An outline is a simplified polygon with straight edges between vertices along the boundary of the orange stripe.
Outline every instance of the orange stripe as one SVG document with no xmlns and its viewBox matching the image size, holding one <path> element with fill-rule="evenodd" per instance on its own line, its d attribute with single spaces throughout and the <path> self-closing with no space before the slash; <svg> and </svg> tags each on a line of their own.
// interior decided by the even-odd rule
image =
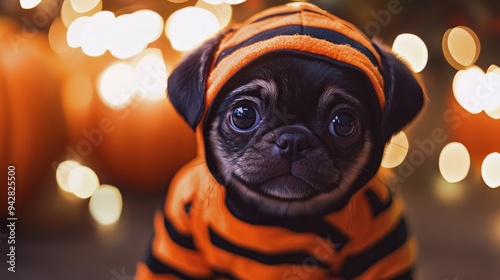
<svg viewBox="0 0 500 280">
<path fill-rule="evenodd" d="M 202 255 L 198 252 L 188 250 L 174 243 L 169 237 L 164 226 L 162 214 L 156 212 L 154 223 L 155 235 L 152 244 L 152 254 L 160 261 L 175 269 L 180 271 L 185 274 L 201 278 L 211 276 L 211 271 L 208 267 Z"/>
<path fill-rule="evenodd" d="M 189 229 L 190 220 L 185 211 L 183 205 L 194 200 L 194 196 L 197 192 L 198 184 L 201 183 L 194 180 L 195 177 L 187 175 L 200 164 L 204 164 L 204 158 L 202 162 L 198 157 L 190 162 L 180 170 L 178 172 L 172 181 L 165 201 L 164 212 L 165 215 L 174 226 L 179 233 L 186 235 L 190 234 L 190 227 Z"/>
<path fill-rule="evenodd" d="M 363 252 L 368 247 L 375 244 L 393 230 L 400 220 L 402 215 L 402 207 L 400 199 L 395 197 L 391 209 L 382 213 L 374 220 L 371 219 L 371 210 L 369 209 L 362 215 L 358 215 L 354 217 L 357 223 L 366 224 L 368 225 L 369 229 L 362 234 L 360 233 L 352 243 L 348 243 L 345 247 L 345 251 L 340 252 L 343 255 L 357 254 Z"/>
<path fill-rule="evenodd" d="M 385 98 L 383 90 L 383 79 L 378 69 L 373 66 L 369 59 L 358 51 L 346 45 L 334 45 L 329 42 L 307 36 L 295 35 L 291 36 L 278 36 L 237 50 L 221 61 L 210 74 L 207 84 L 207 104 L 211 104 L 216 95 L 227 81 L 231 77 L 239 70 L 250 62 L 268 52 L 279 50 L 293 50 L 322 55 L 354 66 L 362 70 L 367 76 L 373 85 L 383 111 L 385 102 Z"/>
</svg>

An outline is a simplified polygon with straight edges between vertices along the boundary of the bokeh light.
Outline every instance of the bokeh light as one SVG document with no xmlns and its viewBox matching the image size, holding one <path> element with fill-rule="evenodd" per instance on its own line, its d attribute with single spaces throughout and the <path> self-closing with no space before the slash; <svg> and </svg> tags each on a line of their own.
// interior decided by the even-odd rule
<svg viewBox="0 0 500 280">
<path fill-rule="evenodd" d="M 68 161 L 64 161 L 59 164 L 56 170 L 56 180 L 58 184 L 59 187 L 66 192 L 72 192 L 70 188 L 69 187 L 68 177 L 71 170 L 81 165 L 77 162 L 72 160 L 66 160 Z"/>
<path fill-rule="evenodd" d="M 73 21 L 83 16 L 87 16 L 89 17 L 93 15 L 98 12 L 102 11 L 102 1 L 99 1 L 97 5 L 92 9 L 84 13 L 79 13 L 75 11 L 69 0 L 65 0 L 62 4 L 61 9 L 61 18 L 65 26 L 69 28 Z"/>
<path fill-rule="evenodd" d="M 95 8 L 99 3 L 102 0 L 70 0 L 71 5 L 74 11 L 78 13 L 83 13 L 88 12 Z"/>
<path fill-rule="evenodd" d="M 453 80 L 453 93 L 457 101 L 464 109 L 473 114 L 481 113 L 482 107 L 480 102 L 475 95 L 475 91 L 479 85 L 480 81 L 483 76 L 484 72 L 480 68 L 476 66 L 471 66 L 464 70 L 461 70 L 457 72 Z"/>
<path fill-rule="evenodd" d="M 218 20 L 219 24 L 219 28 L 221 29 L 227 26 L 229 23 L 231 19 L 232 15 L 232 8 L 230 4 L 224 3 L 213 5 L 215 4 L 209 4 L 204 1 L 200 0 L 196 3 L 195 7 L 197 7 L 205 9 L 211 12 L 215 15 Z"/>
<path fill-rule="evenodd" d="M 145 49 L 149 44 L 160 37 L 163 29 L 163 18 L 156 12 L 149 10 L 140 10 L 130 14 L 126 14 L 116 17 L 112 12 L 104 11 L 96 13 L 90 17 L 82 16 L 72 22 L 68 29 L 67 36 L 68 45 L 74 48 L 81 47 L 84 53 L 90 56 L 98 56 L 104 54 L 108 49 L 113 56 L 122 59 L 133 57 Z"/>
<path fill-rule="evenodd" d="M 109 225 L 115 223 L 119 218 L 121 214 L 122 210 L 123 203 L 121 193 L 116 187 L 108 185 L 101 185 L 98 190 L 94 193 L 90 199 L 89 204 L 89 210 L 93 218 L 100 224 L 105 225 Z"/>
<path fill-rule="evenodd" d="M 452 204 L 456 203 L 460 201 L 464 198 L 466 191 L 466 186 L 462 183 L 451 183 L 447 181 L 442 177 L 438 175 L 435 179 L 433 183 L 433 191 L 437 198 L 442 202 L 448 204 Z"/>
<path fill-rule="evenodd" d="M 113 27 L 110 33 L 109 49 L 112 55 L 121 59 L 128 58 L 138 54 L 146 48 L 148 44 L 154 41 L 160 37 L 163 29 L 163 18 L 157 13 L 150 10 L 140 10 L 131 14 L 127 14 L 117 17 Z"/>
<path fill-rule="evenodd" d="M 384 155 L 382 161 L 381 165 L 386 168 L 393 168 L 399 166 L 403 162 L 407 155 L 409 148 L 409 144 L 407 136 L 404 132 L 400 132 L 394 136 L 386 147 Z"/>
<path fill-rule="evenodd" d="M 24 9 L 30 9 L 34 8 L 40 4 L 42 0 L 20 0 L 20 6 Z"/>
<path fill-rule="evenodd" d="M 68 178 L 68 187 L 71 192 L 76 196 L 83 199 L 87 198 L 93 195 L 96 190 L 98 189 L 99 185 L 99 180 L 96 174 L 93 170 L 88 167 L 84 166 L 78 166 L 73 168 L 69 171 Z"/>
<path fill-rule="evenodd" d="M 471 160 L 469 153 L 467 149 L 463 144 L 457 142 L 453 142 L 446 145 L 442 150 L 439 157 L 439 169 L 443 178 L 447 181 L 451 183 L 455 183 L 460 181 L 464 179 L 468 174 L 470 167 Z"/>
<path fill-rule="evenodd" d="M 134 93 L 138 94 L 142 98 L 152 100 L 166 99 L 167 79 L 167 69 L 160 50 L 156 49 L 150 49 L 150 50 L 143 52 L 135 66 L 133 71 L 134 81 Z"/>
<path fill-rule="evenodd" d="M 108 47 L 111 31 L 110 29 L 114 22 L 115 16 L 112 12 L 108 11 L 102 11 L 97 13 L 92 16 L 86 21 L 81 34 L 81 47 L 83 52 L 88 55 L 93 57 L 103 55 L 106 51 Z"/>
<path fill-rule="evenodd" d="M 413 34 L 406 33 L 398 35 L 393 43 L 392 50 L 402 57 L 403 57 L 413 70 L 413 71 L 417 73 L 422 71 L 425 67 L 427 63 L 428 59 L 428 51 L 426 46 L 422 39 L 417 36 Z"/>
<path fill-rule="evenodd" d="M 223 3 L 227 4 L 234 5 L 240 4 L 246 1 L 247 0 L 202 0 L 205 2 L 209 4 L 215 5 L 219 4 L 223 4 Z"/>
<path fill-rule="evenodd" d="M 464 109 L 473 114 L 477 114 L 484 110 L 493 117 L 496 117 L 498 109 L 500 111 L 500 71 L 494 69 L 486 74 L 478 67 L 474 65 L 462 70 L 458 71 L 455 76 L 453 82 L 453 92 L 457 101 Z"/>
<path fill-rule="evenodd" d="M 113 64 L 104 70 L 101 74 L 98 80 L 98 92 L 101 99 L 108 107 L 116 109 L 125 107 L 127 105 L 131 102 L 133 96 L 134 80 L 133 71 L 134 71 L 133 67 L 126 63 L 122 62 Z"/>
<path fill-rule="evenodd" d="M 175 12 L 168 18 L 165 29 L 165 33 L 171 44 L 174 49 L 180 51 L 184 51 L 191 50 L 216 33 L 220 28 L 219 21 L 213 13 L 205 9 L 197 7 L 186 7 Z"/>
<path fill-rule="evenodd" d="M 484 160 L 481 167 L 481 173 L 483 180 L 486 184 L 488 186 L 491 188 L 496 188 L 500 186 L 500 153 L 496 152 L 488 155 Z"/>
<path fill-rule="evenodd" d="M 72 22 L 70 26 L 68 28 L 66 35 L 66 39 L 69 46 L 73 48 L 77 48 L 82 46 L 82 43 L 83 31 L 90 17 L 84 16 L 82 16 Z"/>
<path fill-rule="evenodd" d="M 495 65 L 491 65 L 488 70 L 485 76 L 487 85 L 486 88 L 491 95 L 491 97 L 486 104 L 484 110 L 487 115 L 494 119 L 500 119 L 500 68 Z"/>
<path fill-rule="evenodd" d="M 481 50 L 480 42 L 478 37 L 470 28 L 463 26 L 459 26 L 451 29 L 448 29 L 443 37 L 442 46 L 443 52 L 446 59 L 451 66 L 458 70 L 463 69 L 474 64 L 478 58 Z"/>
<path fill-rule="evenodd" d="M 59 17 L 55 19 L 51 25 L 48 33 L 48 37 L 49 43 L 53 51 L 59 54 L 63 54 L 71 50 L 72 48 L 68 45 L 66 37 L 67 33 L 67 29 L 64 25 L 61 19 Z"/>
<path fill-rule="evenodd" d="M 500 245 L 500 213 L 496 213 L 492 220 L 491 227 L 491 233 L 493 238 L 496 243 L 497 246 Z"/>
</svg>

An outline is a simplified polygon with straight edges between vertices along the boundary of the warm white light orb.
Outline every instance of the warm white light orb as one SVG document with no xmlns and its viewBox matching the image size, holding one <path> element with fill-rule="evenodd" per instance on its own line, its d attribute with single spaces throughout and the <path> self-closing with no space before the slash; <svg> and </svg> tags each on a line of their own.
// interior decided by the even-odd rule
<svg viewBox="0 0 500 280">
<path fill-rule="evenodd" d="M 208 10 L 196 7 L 186 7 L 175 12 L 169 17 L 166 23 L 165 34 L 169 39 L 173 48 L 179 51 L 186 51 L 196 47 L 216 33 L 220 28 L 219 23 L 215 15 Z"/>
<path fill-rule="evenodd" d="M 131 14 L 135 22 L 138 26 L 137 30 L 141 30 L 140 34 L 136 34 L 140 37 L 145 41 L 149 43 L 154 41 L 160 37 L 162 33 L 164 25 L 164 19 L 157 13 L 151 10 L 143 9 L 144 10 L 139 10 Z"/>
<path fill-rule="evenodd" d="M 101 185 L 99 189 L 94 193 L 90 199 L 89 204 L 89 210 L 93 218 L 100 224 L 105 225 L 109 225 L 115 223 L 119 218 L 121 214 L 123 205 L 122 197 L 120 191 L 116 187 L 108 185 Z"/>
<path fill-rule="evenodd" d="M 56 180 L 58 184 L 59 187 L 66 192 L 72 192 L 70 188 L 69 187 L 68 177 L 71 170 L 81 165 L 78 162 L 70 160 L 66 160 L 68 161 L 64 161 L 59 164 L 56 170 Z"/>
<path fill-rule="evenodd" d="M 20 6 L 24 9 L 30 9 L 34 8 L 41 3 L 42 0 L 20 0 Z"/>
<path fill-rule="evenodd" d="M 83 28 L 82 32 L 82 36 L 81 43 L 82 51 L 86 54 L 93 57 L 99 56 L 104 54 L 108 48 L 112 25 L 113 25 L 115 20 L 115 16 L 112 12 L 108 11 L 103 11 L 95 14 L 89 18 Z"/>
<path fill-rule="evenodd" d="M 204 1 L 200 0 L 196 3 L 195 7 L 197 7 L 205 9 L 211 12 L 215 15 L 219 22 L 219 25 L 220 29 L 226 27 L 229 23 L 231 19 L 232 15 L 232 6 L 226 3 L 216 4 L 209 4 Z"/>
<path fill-rule="evenodd" d="M 497 107 L 497 108 L 490 110 L 485 110 L 485 113 L 490 117 L 493 119 L 497 120 L 500 119 L 500 107 Z"/>
<path fill-rule="evenodd" d="M 500 186 L 500 153 L 495 152 L 488 155 L 484 160 L 481 167 L 481 173 L 483 180 L 486 184 L 488 186 L 491 188 L 496 188 Z"/>
<path fill-rule="evenodd" d="M 227 3 L 225 4 L 235 5 L 240 4 L 246 1 L 247 0 L 202 0 L 205 2 L 209 4 L 215 5 L 220 4 Z"/>
<path fill-rule="evenodd" d="M 104 70 L 101 74 L 98 80 L 98 92 L 101 99 L 105 104 L 111 108 L 117 109 L 118 108 L 122 108 L 128 105 L 131 101 L 133 96 L 134 82 L 133 67 L 126 63 L 120 62 L 113 64 Z"/>
<path fill-rule="evenodd" d="M 486 81 L 486 85 L 484 86 L 486 91 L 491 94 L 490 98 L 487 101 L 484 107 L 484 110 L 487 115 L 494 119 L 500 119 L 500 69 L 495 65 L 491 65 L 488 70 L 485 76 Z"/>
<path fill-rule="evenodd" d="M 444 203 L 451 204 L 456 203 L 460 201 L 464 198 L 466 191 L 464 184 L 460 183 L 450 183 L 440 176 L 435 176 L 438 177 L 434 181 L 433 186 L 433 190 L 438 199 Z"/>
<path fill-rule="evenodd" d="M 68 0 L 64 0 L 66 1 L 62 2 L 61 11 L 60 15 L 63 23 L 68 29 L 72 22 L 80 17 L 84 16 L 88 16 L 89 17 L 93 15 L 98 12 L 102 11 L 102 1 L 99 1 L 95 7 L 88 11 L 87 12 L 79 13 L 74 9 L 70 1 Z"/>
<path fill-rule="evenodd" d="M 71 192 L 76 196 L 83 199 L 90 197 L 96 191 L 99 186 L 99 180 L 96 174 L 93 170 L 88 167 L 84 166 L 78 166 L 71 169 L 68 175 L 68 187 Z"/>
<path fill-rule="evenodd" d="M 386 168 L 393 168 L 399 166 L 403 162 L 406 157 L 408 153 L 409 147 L 409 143 L 406 135 L 403 131 L 394 136 L 386 147 L 384 155 L 382 161 L 381 165 Z"/>
<path fill-rule="evenodd" d="M 167 69 L 160 50 L 155 51 L 151 50 L 143 56 L 142 56 L 135 66 L 133 74 L 134 76 L 134 92 L 144 99 L 155 100 L 166 99 L 167 79 Z"/>
<path fill-rule="evenodd" d="M 163 28 L 163 18 L 157 13 L 150 10 L 140 10 L 131 14 L 127 14 L 119 16 L 116 19 L 110 33 L 110 41 L 109 49 L 112 55 L 121 59 L 129 58 L 138 54 L 146 48 L 148 44 L 156 40 L 161 35 Z"/>
<path fill-rule="evenodd" d="M 456 100 L 464 109 L 473 114 L 479 114 L 483 109 L 482 103 L 479 97 L 476 93 L 480 86 L 480 82 L 484 75 L 484 73 L 479 67 L 475 66 L 471 66 L 464 70 L 458 71 L 455 76 L 453 82 L 453 92 Z"/>
<path fill-rule="evenodd" d="M 69 46 L 73 48 L 77 48 L 82 46 L 83 31 L 90 17 L 84 16 L 82 16 L 72 22 L 67 31 L 66 35 L 66 39 Z"/>
<path fill-rule="evenodd" d="M 48 33 L 48 38 L 51 49 L 55 52 L 61 55 L 71 50 L 71 47 L 68 45 L 66 37 L 67 35 L 67 29 L 62 22 L 63 21 L 59 18 L 55 18 L 50 27 Z"/>
<path fill-rule="evenodd" d="M 395 52 L 406 60 L 413 70 L 413 71 L 417 73 L 423 70 L 427 64 L 428 58 L 428 51 L 426 46 L 422 39 L 415 35 L 406 33 L 397 36 L 393 44 L 392 48 L 394 52 Z"/>
<path fill-rule="evenodd" d="M 98 5 L 101 0 L 70 0 L 70 2 L 75 12 L 76 11 L 78 13 L 84 13 L 89 11 L 93 9 Z"/>
<path fill-rule="evenodd" d="M 494 68 L 490 71 L 484 74 L 483 70 L 476 66 L 472 66 L 462 70 L 458 71 L 455 76 L 453 82 L 453 93 L 458 103 L 466 110 L 473 114 L 477 114 L 484 110 L 489 115 L 494 118 L 497 118 L 498 112 L 500 109 L 500 70 Z"/>
<path fill-rule="evenodd" d="M 449 64 L 453 67 L 459 70 L 474 64 L 479 56 L 481 48 L 480 42 L 477 36 L 469 27 L 459 26 L 451 29 L 448 29 L 443 37 L 442 46 L 444 55 Z"/>
<path fill-rule="evenodd" d="M 468 174 L 470 167 L 470 162 L 471 162 L 469 153 L 466 147 L 462 144 L 457 142 L 453 142 L 446 145 L 441 152 L 439 158 L 439 169 L 444 179 L 449 182 L 452 183 L 458 182 L 464 179 Z"/>
</svg>

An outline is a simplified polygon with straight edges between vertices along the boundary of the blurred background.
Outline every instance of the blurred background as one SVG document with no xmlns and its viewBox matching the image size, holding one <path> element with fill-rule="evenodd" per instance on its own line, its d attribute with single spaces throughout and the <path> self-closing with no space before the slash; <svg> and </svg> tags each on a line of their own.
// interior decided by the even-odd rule
<svg viewBox="0 0 500 280">
<path fill-rule="evenodd" d="M 259 11 L 288 1 L 238 0 L 209 0 L 197 1 L 169 0 L 9 0 L 0 2 L 0 140 L 1 222 L 11 223 L 15 217 L 15 273 L 9 272 L 11 228 L 0 227 L 0 279 L 132 279 L 136 262 L 142 258 L 152 234 L 153 211 L 161 207 L 168 184 L 176 170 L 196 155 L 193 134 L 175 113 L 166 99 L 166 78 L 185 53 L 228 24 L 242 21 Z M 388 146 L 383 166 L 394 170 L 394 176 L 388 184 L 405 198 L 409 223 L 419 243 L 420 255 L 418 270 L 422 279 L 500 279 L 500 192 L 496 189 L 500 184 L 500 71 L 497 66 L 500 62 L 500 2 L 496 1 L 319 0 L 311 2 L 353 23 L 371 37 L 377 37 L 406 59 L 426 84 L 428 102 L 425 112 L 416 123 L 393 139 Z M 8 180 L 15 175 L 15 203 L 8 203 Z"/>
</svg>

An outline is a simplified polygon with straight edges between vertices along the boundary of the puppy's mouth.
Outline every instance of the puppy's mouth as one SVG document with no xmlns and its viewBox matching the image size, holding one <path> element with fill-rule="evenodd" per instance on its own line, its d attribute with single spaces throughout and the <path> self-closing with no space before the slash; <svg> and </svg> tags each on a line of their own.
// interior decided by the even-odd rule
<svg viewBox="0 0 500 280">
<path fill-rule="evenodd" d="M 306 200 L 322 193 L 321 188 L 314 185 L 302 178 L 289 173 L 274 176 L 266 179 L 258 183 L 253 183 L 247 182 L 234 173 L 233 176 L 239 183 L 253 191 L 272 198 L 289 201 Z"/>
</svg>

